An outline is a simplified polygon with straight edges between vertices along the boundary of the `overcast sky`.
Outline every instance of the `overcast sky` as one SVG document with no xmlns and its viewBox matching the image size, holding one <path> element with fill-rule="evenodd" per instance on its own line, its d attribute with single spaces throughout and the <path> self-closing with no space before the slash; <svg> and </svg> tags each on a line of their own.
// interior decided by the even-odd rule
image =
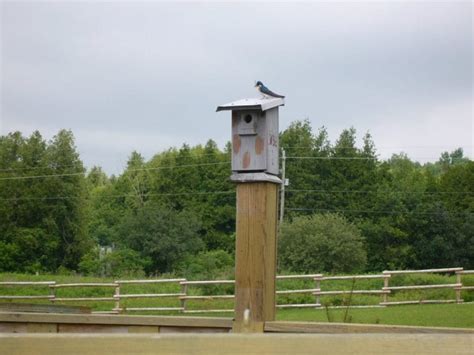
<svg viewBox="0 0 474 355">
<path fill-rule="evenodd" d="M 436 160 L 441 152 L 461 146 L 469 157 L 473 158 L 473 31 L 471 2 L 360 2 L 252 3 L 80 2 L 53 1 L 45 2 L 1 2 L 1 99 L 0 134 L 18 130 L 27 135 L 38 129 L 48 140 L 61 128 L 73 130 L 78 149 L 86 166 L 100 165 L 109 173 L 119 173 L 133 149 L 148 157 L 171 146 L 203 144 L 211 137 L 221 148 L 230 137 L 230 113 L 215 113 L 216 106 L 240 98 L 258 96 L 253 86 L 255 80 L 261 80 L 274 91 L 286 95 L 286 104 L 280 111 L 280 126 L 283 130 L 294 120 L 309 118 L 315 130 L 325 125 L 333 142 L 344 128 L 355 127 L 360 138 L 367 130 L 373 135 L 380 157 L 385 158 L 402 150 L 418 161 Z"/>
</svg>

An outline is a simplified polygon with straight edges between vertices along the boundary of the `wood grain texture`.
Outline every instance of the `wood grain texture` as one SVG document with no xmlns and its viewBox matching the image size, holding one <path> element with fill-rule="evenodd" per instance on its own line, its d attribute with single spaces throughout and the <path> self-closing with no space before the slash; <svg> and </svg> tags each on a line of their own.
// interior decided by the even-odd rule
<svg viewBox="0 0 474 355">
<path fill-rule="evenodd" d="M 79 313 L 91 313 L 91 307 L 79 306 L 53 305 L 47 304 L 40 304 L 18 303 L 12 303 L 0 303 L 0 311 L 5 312 L 24 312 L 47 313 L 67 313 L 72 314 Z"/>
<path fill-rule="evenodd" d="M 236 323 L 244 322 L 244 313 L 247 308 L 249 312 L 249 322 L 262 322 L 275 319 L 275 288 L 276 266 L 276 245 L 278 185 L 267 182 L 256 182 L 254 183 L 237 183 L 237 209 L 236 244 L 235 317 Z M 242 329 L 242 325 L 236 325 L 234 330 Z"/>
<path fill-rule="evenodd" d="M 73 335 L 69 334 L 23 334 L 13 334 L 9 335 L 0 335 L 0 353 L 9 355 L 56 354 L 111 354 L 115 355 L 130 354 L 193 354 L 197 355 L 224 354 L 342 354 L 473 354 L 473 340 L 470 335 L 448 334 L 340 334 L 333 335 L 321 334 L 187 334 L 158 334 L 154 335 L 132 334 L 100 334 L 96 335 L 90 334 Z"/>
<path fill-rule="evenodd" d="M 232 328 L 232 319 L 228 318 L 214 317 L 183 317 L 161 316 L 142 316 L 120 315 L 84 314 L 77 314 L 73 315 L 65 314 L 22 313 L 0 313 L 0 323 L 46 323 L 69 324 L 101 324 L 105 325 L 109 324 L 116 325 L 142 325 L 173 326 L 202 327 L 228 328 Z"/>
<path fill-rule="evenodd" d="M 228 328 L 213 328 L 185 327 L 171 327 L 165 326 L 167 327 L 160 327 L 160 333 L 229 333 L 230 329 Z"/>
<path fill-rule="evenodd" d="M 243 322 L 239 322 L 235 321 L 234 324 L 232 331 L 234 333 L 263 333 L 264 331 L 264 322 L 253 321 L 248 323 Z"/>
<path fill-rule="evenodd" d="M 96 334 L 101 333 L 128 333 L 128 326 L 124 325 L 108 325 L 86 324 L 58 324 L 58 333 L 92 333 Z"/>
<path fill-rule="evenodd" d="M 128 326 L 128 333 L 159 333 L 160 331 L 160 327 L 156 326 Z"/>
<path fill-rule="evenodd" d="M 28 323 L 27 326 L 27 332 L 30 333 L 57 333 L 58 331 L 58 325 L 53 323 Z"/>
</svg>

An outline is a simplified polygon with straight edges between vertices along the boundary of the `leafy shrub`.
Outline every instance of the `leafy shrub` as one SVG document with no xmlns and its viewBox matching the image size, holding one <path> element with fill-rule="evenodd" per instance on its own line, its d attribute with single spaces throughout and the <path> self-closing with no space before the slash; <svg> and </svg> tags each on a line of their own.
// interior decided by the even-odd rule
<svg viewBox="0 0 474 355">
<path fill-rule="evenodd" d="M 179 267 L 180 274 L 187 278 L 192 279 L 204 280 L 205 279 L 213 279 L 217 277 L 228 276 L 233 273 L 234 265 L 234 260 L 230 254 L 223 250 L 214 250 L 210 251 L 202 252 L 196 255 L 186 257 Z"/>
<path fill-rule="evenodd" d="M 186 257 L 180 265 L 178 273 L 191 280 L 205 280 L 228 279 L 232 279 L 234 272 L 234 259 L 230 254 L 223 250 L 213 250 L 200 253 L 196 255 Z M 218 285 L 212 284 L 208 285 L 193 286 L 194 289 L 199 288 L 198 293 L 209 294 L 233 294 L 233 285 Z"/>
<path fill-rule="evenodd" d="M 292 222 L 283 224 L 280 231 L 279 248 L 280 266 L 290 271 L 303 272 L 359 272 L 365 268 L 367 257 L 360 231 L 342 216 L 337 214 L 326 213 L 294 218 Z"/>
<path fill-rule="evenodd" d="M 121 249 L 113 250 L 107 253 L 101 253 L 100 248 L 95 248 L 86 254 L 84 256 L 79 264 L 79 270 L 83 273 L 87 275 L 107 277 L 117 277 L 140 276 L 144 276 L 144 270 L 150 263 L 149 259 L 141 257 L 139 253 L 130 249 Z"/>
</svg>

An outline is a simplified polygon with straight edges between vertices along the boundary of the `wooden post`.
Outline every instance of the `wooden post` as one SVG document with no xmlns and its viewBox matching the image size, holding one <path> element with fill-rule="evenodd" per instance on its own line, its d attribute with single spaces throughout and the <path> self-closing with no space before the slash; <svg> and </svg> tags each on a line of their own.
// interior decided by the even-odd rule
<svg viewBox="0 0 474 355">
<path fill-rule="evenodd" d="M 234 332 L 263 332 L 264 322 L 275 320 L 275 305 L 276 291 L 275 287 L 276 271 L 276 247 L 278 192 L 279 188 L 278 184 L 270 182 L 246 182 L 237 184 L 237 205 L 235 269 L 235 315 Z"/>
<path fill-rule="evenodd" d="M 55 301 L 56 293 L 55 288 L 51 286 L 55 286 L 54 285 L 50 285 L 49 288 L 49 292 L 52 297 L 50 300 L 53 305 Z"/>
<path fill-rule="evenodd" d="M 456 303 L 460 303 L 462 302 L 461 295 L 461 287 L 463 286 L 461 286 L 455 289 L 456 297 Z M 456 271 L 456 284 L 462 284 L 462 278 L 461 280 L 462 272 L 463 271 Z"/>
<path fill-rule="evenodd" d="M 114 296 L 116 297 L 115 302 L 115 310 L 119 313 L 121 313 L 120 306 L 120 283 L 117 283 L 119 284 L 115 287 L 115 291 Z"/>
<path fill-rule="evenodd" d="M 391 277 L 384 277 L 384 286 L 383 290 L 386 291 L 386 288 L 389 287 L 389 278 Z M 385 293 L 383 295 L 383 301 L 384 303 L 388 302 L 388 295 L 389 294 Z M 385 273 L 384 275 L 386 275 Z M 391 276 L 390 274 L 389 276 Z"/>
<path fill-rule="evenodd" d="M 218 107 L 216 111 L 232 111 L 231 119 L 232 141 L 231 180 L 237 184 L 236 246 L 235 257 L 235 319 L 233 332 L 263 332 L 265 321 L 275 320 L 276 278 L 276 256 L 279 186 L 282 182 L 279 176 L 279 106 L 285 105 L 283 98 L 256 98 L 238 100 Z"/>
<path fill-rule="evenodd" d="M 314 279 L 315 281 L 315 288 L 320 290 L 321 286 L 321 281 L 319 277 L 318 277 Z M 317 295 L 316 293 L 316 303 L 318 306 L 316 307 L 320 307 L 321 305 L 320 296 L 319 292 Z"/>
<path fill-rule="evenodd" d="M 186 295 L 187 296 L 188 285 L 186 284 L 181 284 L 181 293 Z M 179 301 L 181 301 L 182 312 L 183 314 L 186 310 L 186 300 L 187 299 L 183 298 Z"/>
</svg>

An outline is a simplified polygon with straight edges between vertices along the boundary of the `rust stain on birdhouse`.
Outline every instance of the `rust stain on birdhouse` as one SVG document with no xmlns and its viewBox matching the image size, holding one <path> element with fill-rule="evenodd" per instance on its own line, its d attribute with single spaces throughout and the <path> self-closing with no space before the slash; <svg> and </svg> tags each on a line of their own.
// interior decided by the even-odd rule
<svg viewBox="0 0 474 355">
<path fill-rule="evenodd" d="M 248 168 L 250 165 L 251 159 L 250 154 L 248 151 L 244 153 L 242 164 L 244 169 Z"/>
<path fill-rule="evenodd" d="M 234 134 L 233 136 L 232 145 L 234 154 L 238 154 L 240 150 L 241 144 L 241 139 L 239 135 L 238 134 Z"/>
<path fill-rule="evenodd" d="M 264 143 L 263 139 L 259 136 L 257 136 L 255 142 L 255 152 L 257 155 L 261 155 L 264 149 Z"/>
</svg>

